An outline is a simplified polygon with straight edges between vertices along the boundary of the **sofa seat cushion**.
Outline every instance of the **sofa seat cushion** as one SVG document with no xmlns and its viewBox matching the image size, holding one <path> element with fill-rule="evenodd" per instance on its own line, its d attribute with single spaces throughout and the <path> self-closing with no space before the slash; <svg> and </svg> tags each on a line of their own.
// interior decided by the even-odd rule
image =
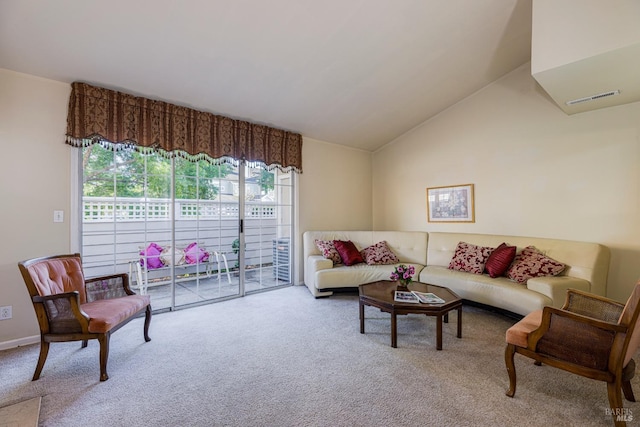
<svg viewBox="0 0 640 427">
<path fill-rule="evenodd" d="M 320 270 L 316 272 L 316 289 L 325 289 L 351 287 L 356 287 L 360 285 L 381 280 L 389 280 L 391 274 L 399 264 L 381 265 L 375 265 L 358 264 L 351 266 L 335 266 L 330 269 Z M 412 263 L 416 270 L 416 275 L 425 267 L 422 265 Z"/>
<path fill-rule="evenodd" d="M 541 309 L 546 305 L 553 305 L 553 300 L 549 297 L 537 292 L 532 292 L 523 284 L 518 284 L 504 277 L 492 278 L 487 275 L 481 275 L 451 270 L 443 266 L 426 266 L 419 275 L 420 282 L 442 286 L 449 288 L 460 297 L 464 299 L 504 309 L 522 315 L 526 315 L 534 309 Z"/>
<path fill-rule="evenodd" d="M 98 300 L 81 305 L 81 309 L 89 316 L 89 324 L 88 328 L 90 333 L 104 333 L 110 331 L 113 327 L 117 326 L 125 320 L 131 317 L 150 304 L 150 295 L 128 295 L 130 296 L 110 299 Z"/>
</svg>

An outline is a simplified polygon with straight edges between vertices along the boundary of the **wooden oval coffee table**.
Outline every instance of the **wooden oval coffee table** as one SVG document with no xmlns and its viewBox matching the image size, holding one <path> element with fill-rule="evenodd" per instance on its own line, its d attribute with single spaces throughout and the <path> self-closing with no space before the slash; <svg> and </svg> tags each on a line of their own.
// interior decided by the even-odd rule
<svg viewBox="0 0 640 427">
<path fill-rule="evenodd" d="M 457 337 L 462 338 L 462 300 L 453 292 L 447 288 L 418 282 L 412 282 L 408 285 L 409 290 L 427 293 L 432 293 L 446 301 L 440 304 L 409 303 L 393 301 L 397 283 L 392 281 L 378 281 L 359 286 L 359 298 L 360 332 L 365 334 L 364 321 L 364 306 L 371 306 L 391 314 L 391 346 L 397 349 L 397 315 L 416 314 L 423 314 L 437 317 L 437 346 L 437 350 L 442 350 L 442 323 L 448 323 L 448 313 L 456 308 L 458 312 Z"/>
</svg>

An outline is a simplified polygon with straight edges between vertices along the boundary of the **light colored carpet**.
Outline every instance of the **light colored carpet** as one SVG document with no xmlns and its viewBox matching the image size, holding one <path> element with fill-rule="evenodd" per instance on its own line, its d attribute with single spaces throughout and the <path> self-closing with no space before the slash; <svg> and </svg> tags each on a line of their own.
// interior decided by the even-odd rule
<svg viewBox="0 0 640 427">
<path fill-rule="evenodd" d="M 399 317 L 398 349 L 390 348 L 390 315 L 367 306 L 366 335 L 359 334 L 357 294 L 338 295 L 315 300 L 305 287 L 291 287 L 233 300 L 154 316 L 150 328 L 151 342 L 145 343 L 142 336 L 142 319 L 136 319 L 112 336 L 109 364 L 110 380 L 99 383 L 98 342 L 90 342 L 88 348 L 82 350 L 79 343 L 52 344 L 40 381 L 30 382 L 40 346 L 34 345 L 0 352 L 0 407 L 42 395 L 40 425 L 49 426 L 420 426 L 425 425 L 452 426 L 529 425 L 542 426 L 591 426 L 612 425 L 604 383 L 589 380 L 546 366 L 534 366 L 531 360 L 515 355 L 519 382 L 514 399 L 504 396 L 508 383 L 503 356 L 505 331 L 515 320 L 477 308 L 463 307 L 463 339 L 456 338 L 456 315 L 443 327 L 443 351 L 435 351 L 435 319 L 416 315 Z M 640 417 L 640 404 L 625 402 L 625 406 Z M 637 376 L 632 382 L 637 395 L 640 391 Z"/>
</svg>

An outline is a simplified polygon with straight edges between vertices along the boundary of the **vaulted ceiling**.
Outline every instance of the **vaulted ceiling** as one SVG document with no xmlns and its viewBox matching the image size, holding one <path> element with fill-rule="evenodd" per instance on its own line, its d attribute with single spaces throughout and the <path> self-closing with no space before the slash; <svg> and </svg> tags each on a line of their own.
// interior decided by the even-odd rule
<svg viewBox="0 0 640 427">
<path fill-rule="evenodd" d="M 74 0 L 0 0 L 0 67 L 63 82 L 80 81 L 201 110 L 298 132 L 306 137 L 373 151 L 530 60 L 531 44 L 531 0 L 120 0 L 98 1 Z"/>
</svg>

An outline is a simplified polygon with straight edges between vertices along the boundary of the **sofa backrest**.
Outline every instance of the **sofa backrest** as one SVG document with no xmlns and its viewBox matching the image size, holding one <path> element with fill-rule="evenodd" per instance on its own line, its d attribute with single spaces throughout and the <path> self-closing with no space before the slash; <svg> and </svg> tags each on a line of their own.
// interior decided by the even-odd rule
<svg viewBox="0 0 640 427">
<path fill-rule="evenodd" d="M 407 263 L 426 264 L 427 254 L 428 233 L 424 232 L 392 231 L 308 231 L 303 234 L 303 251 L 305 260 L 312 255 L 321 255 L 315 244 L 315 240 L 351 240 L 356 246 L 360 250 L 384 240 L 401 261 Z"/>
<path fill-rule="evenodd" d="M 477 234 L 465 233 L 430 232 L 427 259 L 427 265 L 448 266 L 450 261 L 454 254 L 457 244 L 461 241 L 481 246 L 496 247 L 505 241 L 508 245 L 516 245 L 519 253 L 524 247 L 533 246 L 549 257 L 563 263 L 568 267 L 560 274 L 587 280 L 591 283 L 591 292 L 601 295 L 606 295 L 606 286 L 610 256 L 609 249 L 605 246 L 595 243 L 572 241 L 555 239 L 515 236 Z"/>
</svg>

